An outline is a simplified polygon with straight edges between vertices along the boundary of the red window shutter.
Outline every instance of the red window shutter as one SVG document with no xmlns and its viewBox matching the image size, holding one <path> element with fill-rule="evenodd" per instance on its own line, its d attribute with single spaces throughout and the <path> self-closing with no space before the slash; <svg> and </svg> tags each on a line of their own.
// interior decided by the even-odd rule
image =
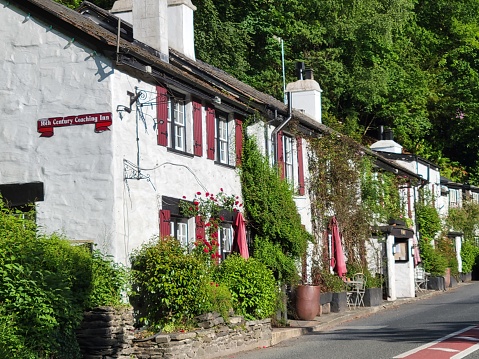
<svg viewBox="0 0 479 359">
<path fill-rule="evenodd" d="M 299 186 L 298 190 L 300 196 L 305 194 L 305 182 L 304 175 L 303 154 L 303 149 L 302 144 L 303 142 L 301 137 L 297 137 L 297 145 L 298 175 L 298 182 Z"/>
<path fill-rule="evenodd" d="M 160 214 L 159 218 L 160 222 L 160 237 L 163 237 L 168 236 L 171 234 L 170 227 L 170 218 L 171 220 L 170 214 L 170 210 L 160 210 Z"/>
<path fill-rule="evenodd" d="M 168 102 L 167 89 L 157 85 L 157 123 L 158 137 L 157 141 L 158 145 L 164 146 L 168 146 Z"/>
<path fill-rule="evenodd" d="M 277 135 L 277 152 L 278 166 L 280 173 L 280 179 L 284 179 L 285 166 L 284 161 L 283 141 L 283 133 L 281 130 Z"/>
<path fill-rule="evenodd" d="M 202 137 L 203 133 L 202 130 L 202 113 L 201 109 L 202 109 L 201 103 L 193 101 L 193 126 L 194 148 L 194 155 L 201 157 L 203 154 L 202 141 Z"/>
<path fill-rule="evenodd" d="M 195 232 L 196 236 L 196 240 L 201 240 L 205 239 L 205 225 L 202 220 L 201 217 L 202 216 L 196 216 L 195 220 L 196 228 Z"/>
<path fill-rule="evenodd" d="M 215 110 L 212 108 L 207 108 L 206 115 L 206 120 L 207 142 L 207 158 L 213 160 L 215 159 L 215 121 L 216 123 L 215 116 Z"/>
<path fill-rule="evenodd" d="M 236 166 L 241 165 L 242 154 L 243 140 L 243 124 L 241 120 L 239 119 L 235 119 L 235 136 L 236 156 Z"/>
</svg>

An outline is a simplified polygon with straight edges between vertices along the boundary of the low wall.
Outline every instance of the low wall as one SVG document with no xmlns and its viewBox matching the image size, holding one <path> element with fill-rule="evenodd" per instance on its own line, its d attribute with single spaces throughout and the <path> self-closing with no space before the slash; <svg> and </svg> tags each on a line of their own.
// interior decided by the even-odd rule
<svg viewBox="0 0 479 359">
<path fill-rule="evenodd" d="M 230 317 L 227 324 L 218 314 L 211 313 L 198 317 L 198 325 L 201 329 L 183 333 L 157 334 L 148 338 L 140 339 L 134 339 L 132 310 L 115 310 L 111 308 L 102 307 L 85 313 L 85 319 L 77 333 L 77 336 L 84 359 L 101 359 L 108 358 L 131 359 L 154 359 L 167 358 L 175 359 L 198 358 L 212 358 L 231 354 L 259 347 L 266 347 L 271 345 L 272 332 L 270 319 L 251 321 L 244 321 L 243 317 L 236 316 Z"/>
</svg>

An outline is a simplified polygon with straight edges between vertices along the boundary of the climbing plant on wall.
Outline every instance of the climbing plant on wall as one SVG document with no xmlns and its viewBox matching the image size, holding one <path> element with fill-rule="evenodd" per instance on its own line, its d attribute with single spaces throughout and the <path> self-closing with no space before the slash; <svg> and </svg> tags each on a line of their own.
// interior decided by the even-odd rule
<svg viewBox="0 0 479 359">
<path fill-rule="evenodd" d="M 372 161 L 368 158 L 363 158 L 362 163 L 361 186 L 361 199 L 363 207 L 367 210 L 370 216 L 370 225 L 380 225 L 386 223 L 390 219 L 399 219 L 405 217 L 405 210 L 399 194 L 399 188 L 407 186 L 407 179 L 395 176 L 394 174 L 373 169 Z"/>
<path fill-rule="evenodd" d="M 276 167 L 271 167 L 267 158 L 261 154 L 253 138 L 246 138 L 244 145 L 241 174 L 244 208 L 249 227 L 252 231 L 253 250 L 253 256 L 268 266 L 274 273 L 277 279 L 284 283 L 292 282 L 297 275 L 296 262 L 305 252 L 307 242 L 311 237 L 302 225 L 293 197 L 293 193 L 288 183 L 280 178 Z"/>
<path fill-rule="evenodd" d="M 320 243 L 331 216 L 335 215 L 340 226 L 346 253 L 349 263 L 356 263 L 365 268 L 365 242 L 370 238 L 371 226 L 385 223 L 389 218 L 400 218 L 404 216 L 404 209 L 399 194 L 399 188 L 406 184 L 407 180 L 386 172 L 382 172 L 373 166 L 373 160 L 355 143 L 350 139 L 336 134 L 310 140 L 309 170 L 311 174 L 309 186 L 309 191 L 312 204 L 312 215 L 314 223 L 314 232 L 317 242 Z"/>
<path fill-rule="evenodd" d="M 362 204 L 360 187 L 362 174 L 366 159 L 363 152 L 349 140 L 342 136 L 332 135 L 310 140 L 309 166 L 310 176 L 309 193 L 310 193 L 314 231 L 317 242 L 321 244 L 321 239 L 331 216 L 335 215 L 338 221 L 343 238 L 346 254 L 349 262 L 362 262 L 365 252 L 364 242 L 369 236 L 370 213 Z"/>
</svg>

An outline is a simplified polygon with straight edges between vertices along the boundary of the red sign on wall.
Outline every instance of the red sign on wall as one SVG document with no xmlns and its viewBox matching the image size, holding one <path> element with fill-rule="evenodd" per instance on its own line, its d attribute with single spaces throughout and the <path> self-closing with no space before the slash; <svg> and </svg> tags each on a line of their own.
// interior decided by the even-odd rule
<svg viewBox="0 0 479 359">
<path fill-rule="evenodd" d="M 101 132 L 109 130 L 108 126 L 112 125 L 112 112 L 107 113 L 87 114 L 74 116 L 58 117 L 39 119 L 37 122 L 37 131 L 41 134 L 40 137 L 50 137 L 54 135 L 53 128 L 56 127 L 60 127 L 93 124 L 95 125 L 95 132 Z"/>
</svg>

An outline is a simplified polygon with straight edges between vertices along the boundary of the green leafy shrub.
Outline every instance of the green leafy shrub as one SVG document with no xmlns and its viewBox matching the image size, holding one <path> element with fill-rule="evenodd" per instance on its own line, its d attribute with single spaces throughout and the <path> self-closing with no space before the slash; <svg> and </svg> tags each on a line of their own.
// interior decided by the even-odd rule
<svg viewBox="0 0 479 359">
<path fill-rule="evenodd" d="M 145 323 L 153 329 L 158 330 L 167 324 L 184 323 L 190 320 L 196 315 L 205 313 L 211 308 L 207 291 L 211 281 L 207 264 L 201 257 L 186 253 L 179 242 L 175 238 L 167 237 L 161 239 L 157 239 L 145 244 L 133 253 L 131 258 L 132 268 L 132 294 L 131 299 L 134 306 L 139 312 L 141 322 Z"/>
<path fill-rule="evenodd" d="M 423 266 L 426 272 L 430 273 L 434 276 L 443 276 L 448 265 L 448 261 L 441 252 L 434 248 L 430 242 L 423 239 L 419 240 L 419 244 Z"/>
<path fill-rule="evenodd" d="M 312 269 L 312 284 L 321 286 L 321 293 L 330 292 L 338 292 L 345 291 L 345 285 L 343 280 L 336 274 L 331 274 L 328 270 L 322 269 L 318 266 L 314 266 Z"/>
<path fill-rule="evenodd" d="M 231 292 L 226 285 L 213 282 L 212 281 L 208 287 L 207 285 L 207 293 L 209 300 L 209 308 L 207 305 L 205 309 L 207 313 L 208 312 L 219 312 L 226 322 L 228 319 L 230 310 L 233 308 Z"/>
<path fill-rule="evenodd" d="M 232 254 L 225 259 L 219 266 L 215 274 L 216 281 L 227 286 L 231 292 L 234 311 L 248 319 L 261 319 L 270 317 L 276 312 L 276 301 L 278 293 L 278 288 L 272 272 L 265 265 L 254 258 L 250 258 L 246 260 L 238 255 Z"/>
<path fill-rule="evenodd" d="M 444 257 L 447 263 L 447 267 L 445 268 L 450 268 L 450 272 L 453 276 L 458 274 L 458 263 L 457 259 L 453 240 L 447 237 L 442 237 L 444 238 L 439 238 L 436 242 L 437 251 Z"/>
<path fill-rule="evenodd" d="M 0 358 L 29 359 L 35 359 L 35 355 L 30 349 L 25 346 L 24 337 L 19 332 L 17 324 L 14 315 L 7 313 L 4 307 L 0 307 Z"/>
<path fill-rule="evenodd" d="M 92 282 L 112 273 L 101 271 L 92 273 L 92 256 L 88 248 L 81 246 L 73 246 L 65 239 L 56 235 L 47 236 L 38 234 L 35 223 L 6 208 L 0 199 L 0 263 L 0 302 L 3 310 L 0 314 L 2 323 L 11 322 L 14 331 L 2 331 L 2 335 L 10 337 L 10 351 L 18 354 L 4 357 L 21 358 L 31 352 L 38 358 L 54 357 L 63 358 L 79 358 L 80 354 L 75 332 L 83 317 L 83 312 L 90 300 Z M 97 301 L 97 305 L 110 305 L 109 301 Z M 103 282 L 107 283 L 108 278 L 103 278 Z M 6 317 L 2 313 L 9 313 Z"/>
<path fill-rule="evenodd" d="M 122 265 L 116 262 L 109 256 L 105 255 L 96 249 L 92 254 L 91 263 L 91 268 L 92 276 L 90 284 L 90 290 L 86 304 L 87 309 L 105 305 L 114 306 L 120 306 L 124 304 L 122 296 L 122 293 L 126 291 L 129 280 L 129 274 L 127 269 Z"/>
<path fill-rule="evenodd" d="M 271 269 L 277 279 L 283 283 L 290 283 L 297 278 L 296 262 L 305 253 L 307 244 L 312 237 L 304 228 L 293 197 L 294 193 L 288 182 L 281 179 L 278 173 L 278 168 L 270 166 L 268 158 L 262 155 L 257 146 L 256 141 L 252 138 L 247 138 L 244 144 L 241 171 L 242 192 L 246 217 L 252 232 L 254 250 L 253 256 Z"/>
<path fill-rule="evenodd" d="M 421 238 L 429 240 L 433 240 L 442 227 L 440 218 L 438 213 L 436 209 L 429 200 L 423 203 L 419 202 L 416 206 L 416 218 Z"/>
<path fill-rule="evenodd" d="M 462 244 L 461 250 L 462 268 L 462 272 L 464 273 L 468 273 L 472 272 L 473 266 L 475 265 L 476 261 L 479 256 L 479 249 L 473 242 L 469 240 L 465 240 Z"/>
</svg>

